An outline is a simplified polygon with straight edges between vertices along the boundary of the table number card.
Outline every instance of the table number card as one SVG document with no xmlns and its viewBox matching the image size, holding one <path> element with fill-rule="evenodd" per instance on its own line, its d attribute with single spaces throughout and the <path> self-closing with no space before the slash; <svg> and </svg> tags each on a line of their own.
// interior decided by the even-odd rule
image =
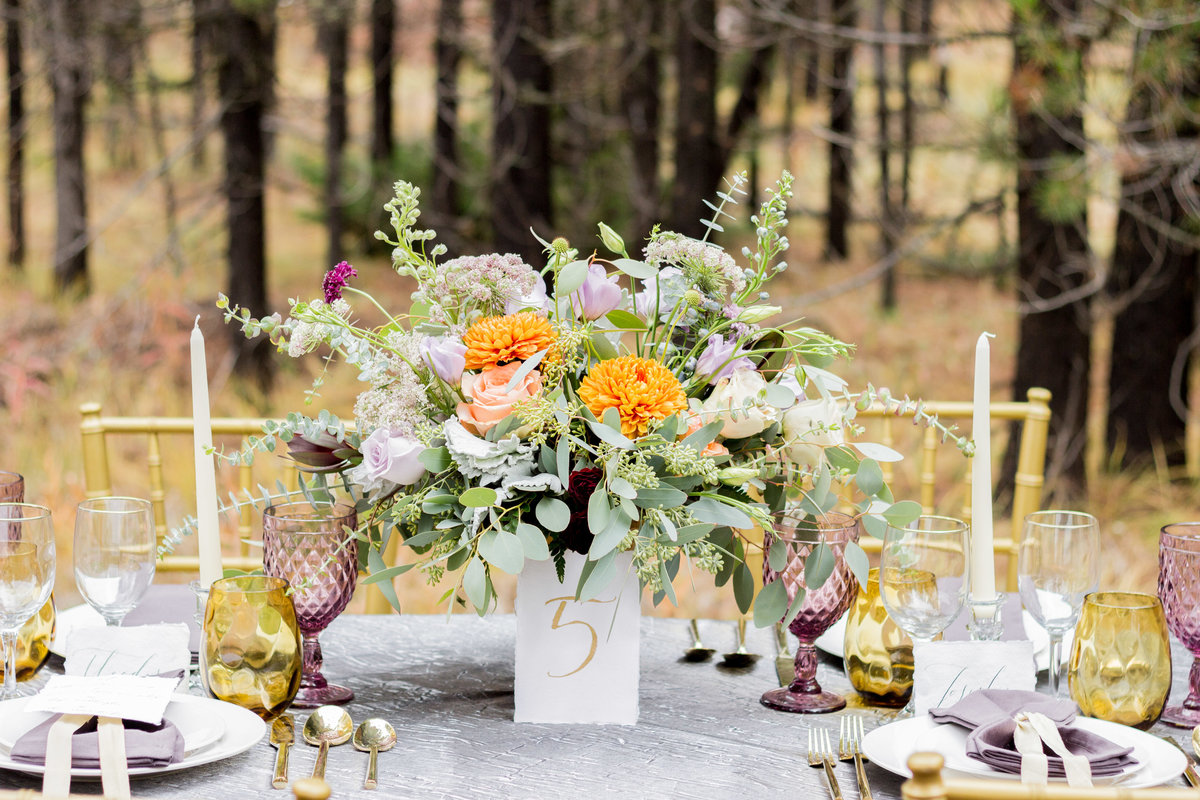
<svg viewBox="0 0 1200 800">
<path fill-rule="evenodd" d="M 1028 641 L 980 641 L 942 642 L 915 642 L 914 647 L 914 663 L 915 710 L 918 715 L 927 713 L 930 709 L 952 705 L 966 695 L 980 689 L 1011 689 L 1033 691 L 1036 686 L 1032 643 Z"/>
<path fill-rule="evenodd" d="M 115 675 L 99 677 L 67 676 L 61 675 L 51 678 L 41 692 L 30 699 L 26 710 L 66 714 L 81 714 L 138 721 L 154 725 L 160 724 L 167 706 L 179 681 L 173 678 L 142 677 L 130 675 Z"/>
</svg>

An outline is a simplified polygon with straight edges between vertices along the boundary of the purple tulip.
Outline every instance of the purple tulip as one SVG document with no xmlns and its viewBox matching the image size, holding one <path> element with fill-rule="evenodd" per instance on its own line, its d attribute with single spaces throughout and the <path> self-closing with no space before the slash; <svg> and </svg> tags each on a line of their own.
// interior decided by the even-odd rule
<svg viewBox="0 0 1200 800">
<path fill-rule="evenodd" d="M 617 283 L 618 275 L 608 275 L 603 265 L 592 263 L 588 268 L 588 274 L 583 284 L 568 296 L 568 301 L 574 310 L 587 320 L 595 320 L 615 309 L 621 303 L 622 293 Z"/>
<path fill-rule="evenodd" d="M 540 276 L 537 281 L 529 292 L 521 296 L 508 299 L 505 305 L 505 313 L 511 315 L 526 310 L 532 310 L 545 312 L 549 310 L 551 304 L 546 291 L 545 285 Z"/>
<path fill-rule="evenodd" d="M 423 341 L 423 349 L 422 354 L 425 361 L 443 381 L 452 386 L 456 386 L 460 383 L 465 366 L 465 357 L 466 347 L 460 340 L 441 337 L 426 337 Z"/>
<path fill-rule="evenodd" d="M 754 369 L 754 364 L 750 359 L 739 355 L 743 352 L 737 345 L 736 340 L 732 339 L 726 341 L 722 335 L 713 335 L 708 340 L 706 348 L 697 360 L 695 371 L 697 375 L 709 375 L 709 384 L 714 384 L 724 377 L 728 377 L 737 369 Z"/>
</svg>

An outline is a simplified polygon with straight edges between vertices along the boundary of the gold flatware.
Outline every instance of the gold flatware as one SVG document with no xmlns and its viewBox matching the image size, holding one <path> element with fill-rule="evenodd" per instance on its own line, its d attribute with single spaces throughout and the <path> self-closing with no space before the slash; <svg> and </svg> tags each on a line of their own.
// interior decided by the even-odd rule
<svg viewBox="0 0 1200 800">
<path fill-rule="evenodd" d="M 1159 738 L 1172 745 L 1185 755 L 1186 763 L 1184 776 L 1189 785 L 1196 787 L 1200 786 L 1200 773 L 1198 773 L 1192 756 L 1172 737 L 1165 735 L 1159 735 Z M 1193 733 L 1193 742 L 1196 736 Z"/>
<path fill-rule="evenodd" d="M 1198 726 L 1192 730 L 1192 747 L 1196 755 L 1200 757 L 1200 726 Z"/>
<path fill-rule="evenodd" d="M 353 738 L 353 745 L 357 750 L 370 752 L 367 776 L 364 783 L 364 789 L 372 790 L 377 788 L 377 766 L 378 752 L 391 749 L 396 741 L 396 734 L 394 728 L 387 721 L 380 718 L 371 718 L 362 722 L 355 731 Z"/>
<path fill-rule="evenodd" d="M 715 649 L 705 647 L 702 643 L 698 626 L 698 620 L 694 618 L 690 620 L 689 627 L 693 640 L 693 645 L 684 652 L 684 660 L 688 662 L 700 662 L 708 660 L 715 653 Z"/>
<path fill-rule="evenodd" d="M 808 741 L 808 762 L 811 768 L 823 767 L 832 800 L 844 800 L 834 771 L 833 758 L 828 731 L 823 729 L 818 731 L 810 727 Z"/>
<path fill-rule="evenodd" d="M 795 678 L 795 660 L 793 654 L 789 652 L 788 638 L 788 630 L 780 623 L 775 623 L 774 627 L 777 646 L 777 653 L 775 663 L 779 683 L 781 687 L 790 685 Z"/>
<path fill-rule="evenodd" d="M 843 761 L 850 761 L 854 762 L 861 800 L 874 800 L 865 771 L 861 746 L 861 740 L 864 734 L 862 717 L 842 717 L 841 722 L 839 740 L 839 759 Z"/>
<path fill-rule="evenodd" d="M 308 744 L 320 747 L 312 775 L 315 778 L 324 778 L 329 747 L 343 744 L 350 740 L 353 730 L 353 725 L 350 715 L 339 706 L 326 705 L 315 709 L 307 719 L 302 731 L 303 738 Z"/>
<path fill-rule="evenodd" d="M 737 669 L 750 667 L 760 658 L 759 654 L 750 653 L 746 648 L 746 631 L 747 621 L 745 617 L 740 617 L 737 622 L 737 649 L 733 652 L 724 654 L 721 666 Z"/>
<path fill-rule="evenodd" d="M 288 761 L 289 749 L 294 740 L 294 720 L 291 714 L 285 714 L 273 720 L 270 737 L 270 743 L 278 749 L 272 784 L 273 788 L 278 789 L 286 788 L 288 781 Z"/>
</svg>

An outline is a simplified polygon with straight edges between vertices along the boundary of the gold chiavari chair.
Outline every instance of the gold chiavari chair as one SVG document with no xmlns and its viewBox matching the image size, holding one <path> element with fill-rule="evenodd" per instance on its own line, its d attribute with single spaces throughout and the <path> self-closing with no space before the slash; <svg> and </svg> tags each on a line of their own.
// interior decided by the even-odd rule
<svg viewBox="0 0 1200 800">
<path fill-rule="evenodd" d="M 942 755 L 930 752 L 921 752 L 912 754 L 907 763 L 913 776 L 901 786 L 903 800 L 1183 800 L 1198 797 L 1196 788 L 1153 787 L 1133 789 L 1116 786 L 1104 786 L 1085 788 L 1070 787 L 1064 784 L 1054 784 L 1046 786 L 1030 786 L 1011 780 L 988 780 L 984 779 L 956 780 L 945 780 L 941 773 L 944 762 Z"/>
<path fill-rule="evenodd" d="M 1020 423 L 1017 462 L 1011 506 L 1010 535 L 994 537 L 994 549 L 997 555 L 1007 556 L 1005 591 L 1017 591 L 1017 552 L 1025 516 L 1040 509 L 1044 482 L 1045 460 L 1050 414 L 1050 392 L 1043 388 L 1030 388 L 1025 401 L 993 402 L 990 408 L 994 426 L 1014 422 Z M 939 432 L 931 427 L 920 430 L 919 459 L 915 461 L 916 475 L 907 483 L 896 474 L 896 464 L 882 463 L 884 476 L 898 499 L 905 499 L 907 491 L 916 491 L 924 513 L 948 513 L 970 521 L 972 512 L 970 506 L 971 459 L 964 458 L 955 448 L 941 442 Z M 897 421 L 914 415 L 913 408 L 900 415 L 877 404 L 858 414 L 858 422 L 869 431 L 864 438 L 904 452 L 907 461 L 912 457 L 899 441 L 902 437 Z M 973 406 L 971 402 L 927 401 L 921 407 L 947 424 L 972 419 Z M 962 497 L 961 510 L 948 512 L 938 502 L 939 479 L 957 471 L 955 467 L 962 467 L 958 490 Z M 879 553 L 881 542 L 876 538 L 863 536 L 861 542 L 868 552 Z M 992 452 L 1002 452 L 995 445 Z M 939 459 L 944 469 L 939 472 Z"/>
<path fill-rule="evenodd" d="M 145 464 L 148 475 L 149 495 L 159 542 L 168 534 L 166 471 L 164 467 L 164 440 L 171 436 L 173 453 L 186 452 L 190 465 L 193 422 L 190 417 L 124 417 L 103 415 L 99 403 L 86 403 L 80 407 L 86 495 L 90 498 L 114 494 L 109 442 L 112 437 L 143 438 L 145 442 Z M 261 540 L 261 509 L 246 503 L 241 508 L 237 519 L 238 553 L 223 553 L 223 564 L 226 568 L 253 570 L 262 568 L 261 549 L 251 544 L 251 540 Z M 214 438 L 235 437 L 243 444 L 248 436 L 262 435 L 263 418 L 213 418 L 212 425 Z M 167 554 L 160 558 L 156 569 L 163 572 L 198 572 L 198 556 Z M 253 496 L 259 495 L 251 465 L 238 465 L 235 495 L 242 497 L 248 492 Z M 378 589 L 371 589 L 365 594 L 366 613 L 385 613 L 391 607 Z M 192 466 L 187 466 L 187 475 L 192 476 Z M 388 549 L 393 556 L 394 546 Z"/>
</svg>

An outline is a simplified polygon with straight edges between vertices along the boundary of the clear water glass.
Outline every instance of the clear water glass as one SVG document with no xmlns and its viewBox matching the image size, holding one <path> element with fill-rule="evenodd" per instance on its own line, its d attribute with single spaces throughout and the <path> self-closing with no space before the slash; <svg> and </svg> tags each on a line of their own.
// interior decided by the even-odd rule
<svg viewBox="0 0 1200 800">
<path fill-rule="evenodd" d="M 1079 511 L 1048 510 L 1033 513 L 1026 517 L 1018 554 L 1018 589 L 1025 609 L 1047 632 L 1049 640 L 1049 681 L 1051 694 L 1059 697 L 1063 639 L 1066 632 L 1074 628 L 1086 596 L 1099 587 L 1099 527 L 1096 517 Z"/>
<path fill-rule="evenodd" d="M 916 642 L 930 642 L 948 627 L 962 610 L 965 601 L 968 569 L 968 525 L 961 520 L 928 514 L 903 527 L 889 526 L 885 533 L 881 555 L 879 576 L 882 602 L 892 620 Z M 915 690 L 900 716 L 911 716 L 914 712 Z"/>
<path fill-rule="evenodd" d="M 16 659 L 18 633 L 23 625 L 44 606 L 50 596 L 55 578 L 55 543 L 50 509 L 41 506 L 23 503 L 0 503 L 0 641 L 3 645 L 4 661 L 4 677 L 0 700 L 6 700 L 17 696 Z"/>
<path fill-rule="evenodd" d="M 84 501 L 77 506 L 74 538 L 73 561 L 76 584 L 86 602 L 101 615 L 109 626 L 119 626 L 127 614 L 137 606 L 155 577 L 157 545 L 151 504 L 146 500 L 124 497 L 102 497 Z"/>
</svg>

